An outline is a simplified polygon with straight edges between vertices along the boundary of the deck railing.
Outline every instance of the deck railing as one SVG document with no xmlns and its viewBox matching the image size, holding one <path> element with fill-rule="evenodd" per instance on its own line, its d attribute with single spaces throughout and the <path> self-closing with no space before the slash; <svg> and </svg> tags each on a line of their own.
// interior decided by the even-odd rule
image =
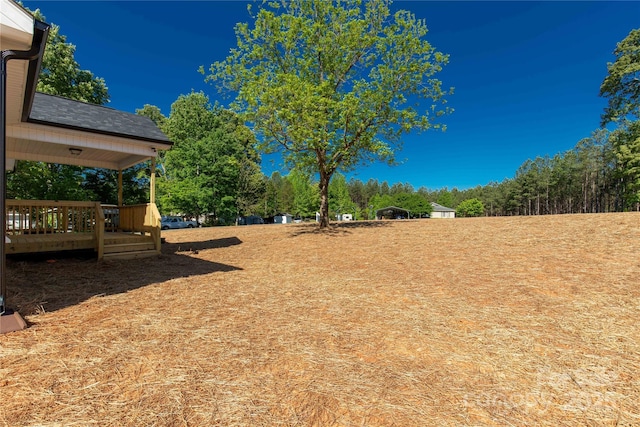
<svg viewBox="0 0 640 427">
<path fill-rule="evenodd" d="M 105 232 L 115 232 L 119 230 L 120 213 L 118 205 L 101 204 L 102 210 L 105 220 Z"/>
<path fill-rule="evenodd" d="M 76 233 L 95 233 L 100 223 L 101 210 L 99 202 L 23 200 L 6 200 L 6 235 L 33 234 Z"/>
</svg>

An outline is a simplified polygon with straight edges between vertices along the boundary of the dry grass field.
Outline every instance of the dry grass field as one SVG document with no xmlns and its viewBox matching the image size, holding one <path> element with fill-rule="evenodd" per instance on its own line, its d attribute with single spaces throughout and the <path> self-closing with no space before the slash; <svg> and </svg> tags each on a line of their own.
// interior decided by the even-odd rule
<svg viewBox="0 0 640 427">
<path fill-rule="evenodd" d="M 640 213 L 618 214 L 343 223 L 321 234 L 312 225 L 273 225 L 166 231 L 162 256 L 151 259 L 97 263 L 94 259 L 66 258 L 7 261 L 11 303 L 31 324 L 27 330 L 0 336 L 0 426 L 576 426 L 639 426 L 640 418 Z"/>
</svg>

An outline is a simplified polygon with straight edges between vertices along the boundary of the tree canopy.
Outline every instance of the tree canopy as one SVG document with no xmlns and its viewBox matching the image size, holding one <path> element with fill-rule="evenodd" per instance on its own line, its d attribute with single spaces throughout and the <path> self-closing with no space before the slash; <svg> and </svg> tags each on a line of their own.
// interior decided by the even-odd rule
<svg viewBox="0 0 640 427">
<path fill-rule="evenodd" d="M 477 198 L 473 198 L 471 199 L 467 199 L 463 201 L 458 205 L 456 210 L 456 214 L 461 217 L 478 217 L 483 215 L 485 210 L 484 204 Z"/>
<path fill-rule="evenodd" d="M 150 118 L 157 126 L 161 128 L 165 123 L 167 119 L 162 113 L 160 109 L 154 105 L 146 104 L 140 109 L 136 109 L 135 114 L 143 116 Z"/>
<path fill-rule="evenodd" d="M 208 97 L 201 92 L 182 95 L 172 104 L 170 115 L 162 125 L 162 129 L 175 144 L 166 154 L 164 158 L 165 176 L 159 183 L 159 202 L 163 210 L 192 216 L 209 215 L 225 223 L 232 222 L 235 217 L 260 200 L 255 188 L 262 186 L 262 174 L 258 165 L 260 158 L 254 148 L 255 140 L 252 134 L 238 119 L 233 113 L 218 106 L 210 105 Z"/>
<path fill-rule="evenodd" d="M 355 205 L 350 196 L 347 182 L 345 176 L 340 173 L 336 173 L 334 178 L 329 185 L 329 201 L 330 211 L 333 216 L 341 215 L 347 213 L 355 213 Z"/>
<path fill-rule="evenodd" d="M 640 29 L 633 29 L 614 49 L 615 61 L 607 65 L 608 73 L 603 82 L 600 89 L 600 95 L 608 99 L 608 104 L 602 117 L 602 126 L 612 122 L 617 124 L 617 128 L 611 135 L 613 149 L 618 167 L 615 173 L 621 182 L 625 208 L 640 207 Z"/>
<path fill-rule="evenodd" d="M 312 183 L 311 177 L 307 174 L 297 169 L 293 169 L 286 178 L 291 182 L 293 190 L 293 205 L 291 213 L 299 217 L 306 218 L 314 217 L 318 204 L 318 195 L 317 188 Z"/>
<path fill-rule="evenodd" d="M 600 95 L 608 99 L 608 104 L 602 117 L 602 125 L 628 117 L 633 120 L 640 120 L 640 28 L 633 30 L 619 43 L 614 51 L 615 61 L 607 65 L 608 73 L 600 87 Z"/>
<path fill-rule="evenodd" d="M 340 2 L 321 0 L 294 0 L 265 3 L 257 13 L 252 28 L 246 23 L 236 24 L 237 45 L 225 60 L 213 63 L 205 80 L 217 83 L 221 90 L 238 94 L 232 106 L 249 123 L 260 138 L 262 149 L 268 152 L 281 151 L 286 165 L 319 174 L 321 227 L 329 226 L 329 181 L 337 170 L 347 171 L 361 164 L 376 160 L 394 162 L 395 151 L 400 148 L 402 135 L 409 131 L 443 127 L 436 119 L 449 111 L 446 107 L 441 82 L 434 77 L 448 61 L 448 56 L 437 51 L 425 38 L 427 31 L 426 23 L 407 11 L 398 11 L 392 17 L 387 0 L 347 0 Z"/>
</svg>

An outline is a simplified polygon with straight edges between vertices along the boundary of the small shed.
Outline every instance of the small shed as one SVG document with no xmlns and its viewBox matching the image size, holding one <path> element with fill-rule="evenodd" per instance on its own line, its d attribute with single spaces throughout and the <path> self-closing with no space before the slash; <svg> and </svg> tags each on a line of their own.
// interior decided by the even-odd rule
<svg viewBox="0 0 640 427">
<path fill-rule="evenodd" d="M 389 206 L 376 211 L 376 219 L 405 219 L 410 218 L 410 211 L 405 209 L 393 206 Z"/>
<path fill-rule="evenodd" d="M 432 212 L 430 216 L 432 218 L 455 218 L 455 209 L 449 208 L 433 202 L 431 202 L 432 208 Z"/>
<path fill-rule="evenodd" d="M 279 224 L 288 224 L 293 222 L 293 217 L 291 214 L 285 213 L 281 213 L 274 216 L 274 223 Z"/>
</svg>

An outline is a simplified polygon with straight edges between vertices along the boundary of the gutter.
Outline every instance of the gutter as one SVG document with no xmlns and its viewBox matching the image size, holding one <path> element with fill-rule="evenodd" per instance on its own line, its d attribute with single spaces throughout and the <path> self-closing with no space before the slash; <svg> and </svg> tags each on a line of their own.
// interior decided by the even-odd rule
<svg viewBox="0 0 640 427">
<path fill-rule="evenodd" d="M 0 247 L 0 315 L 10 312 L 6 306 L 6 255 L 5 251 L 6 225 L 6 174 L 5 170 L 6 158 L 6 96 L 8 60 L 25 60 L 30 61 L 27 76 L 27 85 L 24 98 L 22 117 L 23 121 L 29 116 L 36 88 L 46 42 L 50 26 L 40 21 L 34 19 L 34 29 L 33 38 L 30 50 L 26 51 L 5 50 L 1 51 L 0 72 L 0 165 L 2 169 L 2 178 L 0 182 L 0 227 L 3 237 Z"/>
<path fill-rule="evenodd" d="M 34 21 L 34 35 L 31 49 L 26 52 L 33 52 L 36 45 L 37 49 L 37 56 L 28 58 L 13 58 L 16 59 L 26 59 L 30 60 L 27 75 L 26 87 L 21 118 L 23 122 L 26 122 L 30 114 L 36 90 L 38 79 L 40 72 L 44 52 L 49 33 L 50 25 L 37 20 Z"/>
</svg>

